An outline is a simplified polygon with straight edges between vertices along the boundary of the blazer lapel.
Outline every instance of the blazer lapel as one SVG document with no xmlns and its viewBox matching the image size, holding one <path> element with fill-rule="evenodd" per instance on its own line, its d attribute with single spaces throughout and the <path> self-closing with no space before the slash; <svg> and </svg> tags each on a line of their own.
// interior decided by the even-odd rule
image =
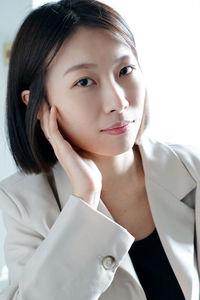
<svg viewBox="0 0 200 300">
<path fill-rule="evenodd" d="M 144 168 L 148 198 L 153 218 L 162 244 L 169 261 L 185 296 L 186 300 L 197 299 L 198 296 L 199 282 L 196 265 L 194 250 L 194 210 L 187 205 L 182 201 L 190 192 L 196 188 L 196 184 L 173 150 L 165 145 L 158 143 L 154 143 L 144 138 L 140 146 L 139 146 Z"/>
</svg>

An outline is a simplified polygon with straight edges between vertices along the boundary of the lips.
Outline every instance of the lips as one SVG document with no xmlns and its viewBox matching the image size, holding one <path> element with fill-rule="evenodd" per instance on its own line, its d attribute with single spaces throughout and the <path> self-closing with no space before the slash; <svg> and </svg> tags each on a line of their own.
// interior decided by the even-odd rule
<svg viewBox="0 0 200 300">
<path fill-rule="evenodd" d="M 102 131 L 106 131 L 114 129 L 119 129 L 124 127 L 131 123 L 135 122 L 134 121 L 130 121 L 127 120 L 123 121 L 119 121 L 113 124 L 107 128 L 100 130 Z"/>
</svg>

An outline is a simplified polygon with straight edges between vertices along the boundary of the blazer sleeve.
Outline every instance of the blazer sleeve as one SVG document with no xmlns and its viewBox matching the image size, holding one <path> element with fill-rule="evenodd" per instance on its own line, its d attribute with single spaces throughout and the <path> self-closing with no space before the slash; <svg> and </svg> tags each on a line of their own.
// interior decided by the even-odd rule
<svg viewBox="0 0 200 300">
<path fill-rule="evenodd" d="M 94 300 L 99 299 L 100 295 L 108 288 L 112 281 L 115 273 L 134 240 L 133 236 L 128 231 L 100 212 L 95 210 L 82 200 L 72 195 L 71 195 L 46 237 L 44 237 L 37 231 L 26 224 L 21 213 L 21 208 L 17 207 L 16 203 L 4 191 L 0 190 L 0 196 L 2 203 L 6 203 L 3 213 L 7 234 L 5 245 L 5 251 L 9 274 L 9 285 L 0 295 L 0 300 L 29 300 L 44 299 L 53 300 L 57 299 L 62 300 Z"/>
</svg>

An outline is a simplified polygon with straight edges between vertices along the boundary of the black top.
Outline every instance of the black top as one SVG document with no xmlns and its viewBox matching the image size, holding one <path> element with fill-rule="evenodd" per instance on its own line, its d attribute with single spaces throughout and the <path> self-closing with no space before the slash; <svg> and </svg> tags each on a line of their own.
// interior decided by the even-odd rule
<svg viewBox="0 0 200 300">
<path fill-rule="evenodd" d="M 149 236 L 144 239 L 134 242 L 130 248 L 129 252 L 132 262 L 141 284 L 145 292 L 146 296 L 148 300 L 184 300 L 185 298 L 178 282 L 172 269 L 161 243 L 156 229 Z"/>
</svg>

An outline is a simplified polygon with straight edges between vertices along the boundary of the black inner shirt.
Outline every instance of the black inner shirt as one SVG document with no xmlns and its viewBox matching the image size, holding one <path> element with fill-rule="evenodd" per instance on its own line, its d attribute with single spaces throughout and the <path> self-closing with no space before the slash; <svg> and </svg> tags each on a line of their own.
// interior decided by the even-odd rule
<svg viewBox="0 0 200 300">
<path fill-rule="evenodd" d="M 129 254 L 131 258 L 134 267 L 145 293 L 148 300 L 184 300 L 185 298 L 178 282 L 172 269 L 161 243 L 156 228 L 149 236 L 144 239 L 134 242 L 129 250 Z"/>
</svg>

